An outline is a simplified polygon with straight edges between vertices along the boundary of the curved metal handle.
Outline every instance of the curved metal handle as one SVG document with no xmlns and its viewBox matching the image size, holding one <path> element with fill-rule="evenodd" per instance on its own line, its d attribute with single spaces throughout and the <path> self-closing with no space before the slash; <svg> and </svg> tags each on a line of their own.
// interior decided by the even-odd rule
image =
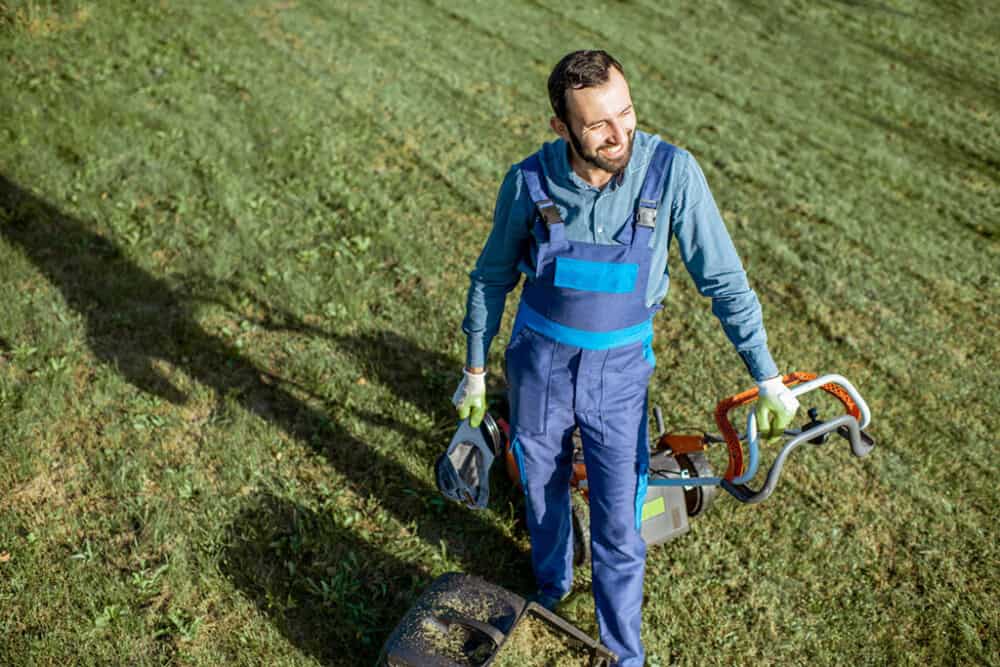
<svg viewBox="0 0 1000 667">
<path fill-rule="evenodd" d="M 792 395 L 797 397 L 820 388 L 840 398 L 855 420 L 856 426 L 859 417 L 861 430 L 870 424 L 870 411 L 866 403 L 854 386 L 843 376 L 835 374 L 828 374 L 821 377 L 814 378 L 791 388 Z M 756 475 L 759 457 L 758 433 L 755 415 L 757 408 L 752 408 L 747 417 L 747 433 L 749 460 L 746 471 L 741 475 L 731 480 L 734 485 L 744 484 L 752 479 Z M 841 389 L 846 395 L 849 400 L 845 401 L 843 395 L 836 389 Z"/>
<path fill-rule="evenodd" d="M 795 395 L 820 387 L 840 400 L 846 411 L 861 422 L 861 428 L 865 428 L 870 420 L 870 413 L 867 406 L 855 388 L 843 376 L 830 374 L 819 378 L 813 373 L 795 372 L 784 376 L 782 381 L 789 386 L 805 382 Z M 729 464 L 723 478 L 738 483 L 748 480 L 744 464 L 741 440 L 727 415 L 731 410 L 756 400 L 758 396 L 758 388 L 754 387 L 743 392 L 722 400 L 716 406 L 715 419 L 726 442 L 729 455 Z"/>
<path fill-rule="evenodd" d="M 860 413 L 854 417 L 860 416 L 859 425 L 861 429 L 867 428 L 871 420 L 869 407 L 855 387 L 845 378 L 838 374 L 828 374 L 802 383 L 791 388 L 791 392 L 796 397 L 819 388 L 829 391 L 835 395 L 839 393 L 828 389 L 832 385 L 842 388 L 848 395 Z M 850 408 L 850 404 L 845 402 L 845 406 L 853 416 L 853 412 Z"/>
<path fill-rule="evenodd" d="M 738 500 L 748 504 L 756 504 L 768 498 L 775 488 L 785 462 L 793 450 L 803 443 L 834 431 L 846 436 L 850 443 L 853 454 L 858 457 L 865 457 L 874 448 L 874 441 L 864 433 L 853 416 L 845 414 L 798 434 L 783 447 L 770 468 L 764 485 L 759 491 L 755 491 L 741 482 L 722 480 L 721 486 Z"/>
</svg>

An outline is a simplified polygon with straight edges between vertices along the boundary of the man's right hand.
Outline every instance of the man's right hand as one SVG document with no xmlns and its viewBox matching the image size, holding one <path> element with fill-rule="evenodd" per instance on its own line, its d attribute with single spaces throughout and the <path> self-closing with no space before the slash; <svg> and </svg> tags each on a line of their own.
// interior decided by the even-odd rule
<svg viewBox="0 0 1000 667">
<path fill-rule="evenodd" d="M 467 369 L 463 369 L 463 378 L 453 396 L 452 401 L 456 407 L 460 419 L 469 419 L 471 427 L 477 428 L 481 423 L 486 411 L 485 370 L 475 369 L 480 372 L 471 372 Z"/>
<path fill-rule="evenodd" d="M 789 426 L 800 405 L 790 389 L 783 384 L 782 377 L 779 375 L 758 383 L 759 393 L 759 404 L 755 412 L 759 436 L 763 440 L 769 444 L 774 444 L 783 434 L 785 428 Z"/>
</svg>

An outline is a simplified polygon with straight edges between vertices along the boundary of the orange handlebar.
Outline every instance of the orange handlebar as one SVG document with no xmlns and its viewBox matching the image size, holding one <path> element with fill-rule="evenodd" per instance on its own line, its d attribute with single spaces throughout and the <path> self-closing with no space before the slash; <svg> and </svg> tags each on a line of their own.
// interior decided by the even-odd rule
<svg viewBox="0 0 1000 667">
<path fill-rule="evenodd" d="M 729 456 L 729 463 L 724 479 L 731 481 L 745 472 L 742 446 L 738 434 L 729 419 L 729 411 L 756 400 L 760 391 L 755 387 L 719 401 L 715 410 L 715 420 L 727 445 Z M 839 386 L 831 383 L 822 386 L 823 390 L 836 397 L 844 406 L 848 413 L 860 421 L 860 412 L 857 406 L 848 394 Z M 782 380 L 785 385 L 790 386 L 816 379 L 817 375 L 813 373 L 801 372 L 795 372 L 783 376 Z"/>
</svg>

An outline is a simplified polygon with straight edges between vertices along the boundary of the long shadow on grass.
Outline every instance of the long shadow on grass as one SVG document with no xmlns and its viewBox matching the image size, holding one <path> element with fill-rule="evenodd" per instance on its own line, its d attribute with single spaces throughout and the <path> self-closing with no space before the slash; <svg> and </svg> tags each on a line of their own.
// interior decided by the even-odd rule
<svg viewBox="0 0 1000 667">
<path fill-rule="evenodd" d="M 285 636 L 325 664 L 350 666 L 374 664 L 381 643 L 430 579 L 429 571 L 399 559 L 359 538 L 353 531 L 338 524 L 329 513 L 318 513 L 288 500 L 269 495 L 251 496 L 227 530 L 225 550 L 220 565 L 223 572 L 260 608 L 268 612 Z"/>
<path fill-rule="evenodd" d="M 321 453 L 343 476 L 350 491 L 359 496 L 382 498 L 384 508 L 403 523 L 415 526 L 416 535 L 433 546 L 444 542 L 449 554 L 467 571 L 523 591 L 530 581 L 526 556 L 517 544 L 477 515 L 450 505 L 430 516 L 421 500 L 439 496 L 436 489 L 346 430 L 322 412 L 300 401 L 233 346 L 204 330 L 194 318 L 191 308 L 194 298 L 133 264 L 112 242 L 0 175 L 0 237 L 19 248 L 62 293 L 68 305 L 82 317 L 90 350 L 103 362 L 113 367 L 134 386 L 174 402 L 183 402 L 186 396 L 157 371 L 156 361 L 165 361 L 224 396 L 234 397 L 243 407 Z M 399 374 L 387 370 L 391 365 L 377 361 L 372 364 L 389 384 L 427 364 L 441 369 L 444 363 L 400 337 L 392 339 L 388 362 L 398 364 Z M 388 590 L 411 590 L 411 573 L 392 563 L 392 557 L 360 544 L 345 530 L 338 537 L 358 544 L 355 576 L 362 578 L 371 563 L 388 562 L 383 582 Z M 277 621 L 293 641 L 312 636 L 314 628 L 296 614 L 289 616 L 280 611 Z M 425 410 L 430 404 L 411 376 L 395 385 Z M 251 577 L 250 594 L 260 603 L 260 590 L 280 589 L 284 584 Z M 339 648 L 344 652 L 362 654 L 370 648 L 359 635 Z M 342 339 L 359 355 L 375 339 Z M 272 614 L 276 611 L 268 601 L 261 609 Z M 259 515 L 254 521 L 271 521 Z"/>
</svg>

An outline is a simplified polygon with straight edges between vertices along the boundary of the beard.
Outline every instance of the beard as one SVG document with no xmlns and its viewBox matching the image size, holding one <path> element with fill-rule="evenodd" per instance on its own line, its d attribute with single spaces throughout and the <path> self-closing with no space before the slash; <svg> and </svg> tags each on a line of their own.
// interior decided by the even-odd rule
<svg viewBox="0 0 1000 667">
<path fill-rule="evenodd" d="M 616 174 L 620 173 L 629 164 L 633 149 L 634 130 L 627 134 L 627 143 L 621 156 L 614 159 L 603 158 L 599 152 L 605 145 L 592 152 L 586 152 L 579 139 L 567 123 L 567 129 L 569 133 L 572 145 L 576 153 L 581 159 L 594 166 L 609 173 Z"/>
</svg>

